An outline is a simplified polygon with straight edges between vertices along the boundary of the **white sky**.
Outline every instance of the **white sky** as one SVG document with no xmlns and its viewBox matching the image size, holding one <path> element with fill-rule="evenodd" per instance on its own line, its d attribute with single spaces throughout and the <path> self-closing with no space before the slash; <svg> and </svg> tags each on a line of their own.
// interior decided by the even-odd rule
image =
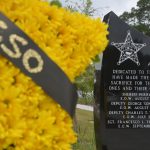
<svg viewBox="0 0 150 150">
<path fill-rule="evenodd" d="M 139 0 L 93 0 L 94 7 L 98 7 L 97 6 L 104 8 L 102 7 L 105 7 L 105 10 L 106 12 L 113 11 L 118 15 L 120 15 L 125 11 L 130 11 L 132 7 L 136 7 L 137 1 Z"/>
<path fill-rule="evenodd" d="M 94 9 L 95 8 L 99 9 L 98 10 L 97 16 L 101 16 L 101 17 L 106 14 L 110 11 L 114 11 L 117 15 L 121 15 L 124 11 L 131 11 L 129 10 L 133 7 L 137 7 L 136 6 L 138 0 L 92 0 L 93 2 Z M 81 0 L 72 0 L 75 2 L 79 2 Z M 64 5 L 65 0 L 60 0 Z"/>
</svg>

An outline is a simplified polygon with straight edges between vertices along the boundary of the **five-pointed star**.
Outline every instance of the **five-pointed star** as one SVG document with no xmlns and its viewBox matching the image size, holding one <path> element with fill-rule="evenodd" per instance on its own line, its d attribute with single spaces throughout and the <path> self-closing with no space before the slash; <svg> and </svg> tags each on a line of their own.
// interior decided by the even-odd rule
<svg viewBox="0 0 150 150">
<path fill-rule="evenodd" d="M 119 60 L 117 64 L 119 65 L 125 61 L 125 60 L 129 59 L 136 63 L 138 65 L 140 65 L 137 54 L 138 51 L 142 49 L 142 48 L 146 46 L 146 43 L 142 44 L 136 43 L 134 43 L 130 32 L 129 30 L 128 32 L 124 43 L 116 43 L 112 42 L 111 45 L 115 46 L 121 53 Z"/>
</svg>

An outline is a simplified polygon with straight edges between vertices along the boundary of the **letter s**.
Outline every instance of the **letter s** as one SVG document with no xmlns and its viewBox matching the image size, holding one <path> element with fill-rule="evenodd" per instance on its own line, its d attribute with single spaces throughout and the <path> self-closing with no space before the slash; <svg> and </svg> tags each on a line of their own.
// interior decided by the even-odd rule
<svg viewBox="0 0 150 150">
<path fill-rule="evenodd" d="M 20 42 L 23 46 L 27 45 L 28 43 L 24 38 L 19 36 L 15 34 L 11 34 L 13 35 L 10 35 L 9 40 L 13 47 L 14 51 L 10 50 L 5 44 L 1 44 L 0 46 L 1 48 L 9 57 L 14 58 L 20 58 L 22 54 L 21 55 L 20 49 L 17 44 L 16 41 Z"/>
</svg>

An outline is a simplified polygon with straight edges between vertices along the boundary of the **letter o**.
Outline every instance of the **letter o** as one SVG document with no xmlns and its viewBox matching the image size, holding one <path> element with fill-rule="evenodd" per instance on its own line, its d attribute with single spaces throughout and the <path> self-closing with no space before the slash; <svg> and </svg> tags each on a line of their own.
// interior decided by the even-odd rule
<svg viewBox="0 0 150 150">
<path fill-rule="evenodd" d="M 26 70 L 31 73 L 38 73 L 42 71 L 43 69 L 44 62 L 42 58 L 39 54 L 39 53 L 32 49 L 30 49 L 26 51 L 23 56 L 23 64 Z M 30 66 L 29 61 L 30 58 L 34 58 L 38 61 L 38 65 L 35 67 L 34 68 Z"/>
</svg>

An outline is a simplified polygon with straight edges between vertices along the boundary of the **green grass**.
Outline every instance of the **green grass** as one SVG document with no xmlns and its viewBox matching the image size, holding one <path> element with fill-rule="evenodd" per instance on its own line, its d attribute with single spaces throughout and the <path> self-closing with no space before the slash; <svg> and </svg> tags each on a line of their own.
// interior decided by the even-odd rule
<svg viewBox="0 0 150 150">
<path fill-rule="evenodd" d="M 76 123 L 75 128 L 78 134 L 78 140 L 77 144 L 75 144 L 73 149 L 76 150 L 96 150 L 95 146 L 95 142 L 94 127 L 93 116 L 93 112 L 86 111 L 78 109 L 77 108 L 76 115 Z"/>
<path fill-rule="evenodd" d="M 93 106 L 94 101 L 93 98 L 79 98 L 78 101 L 79 104 L 81 104 Z"/>
</svg>

